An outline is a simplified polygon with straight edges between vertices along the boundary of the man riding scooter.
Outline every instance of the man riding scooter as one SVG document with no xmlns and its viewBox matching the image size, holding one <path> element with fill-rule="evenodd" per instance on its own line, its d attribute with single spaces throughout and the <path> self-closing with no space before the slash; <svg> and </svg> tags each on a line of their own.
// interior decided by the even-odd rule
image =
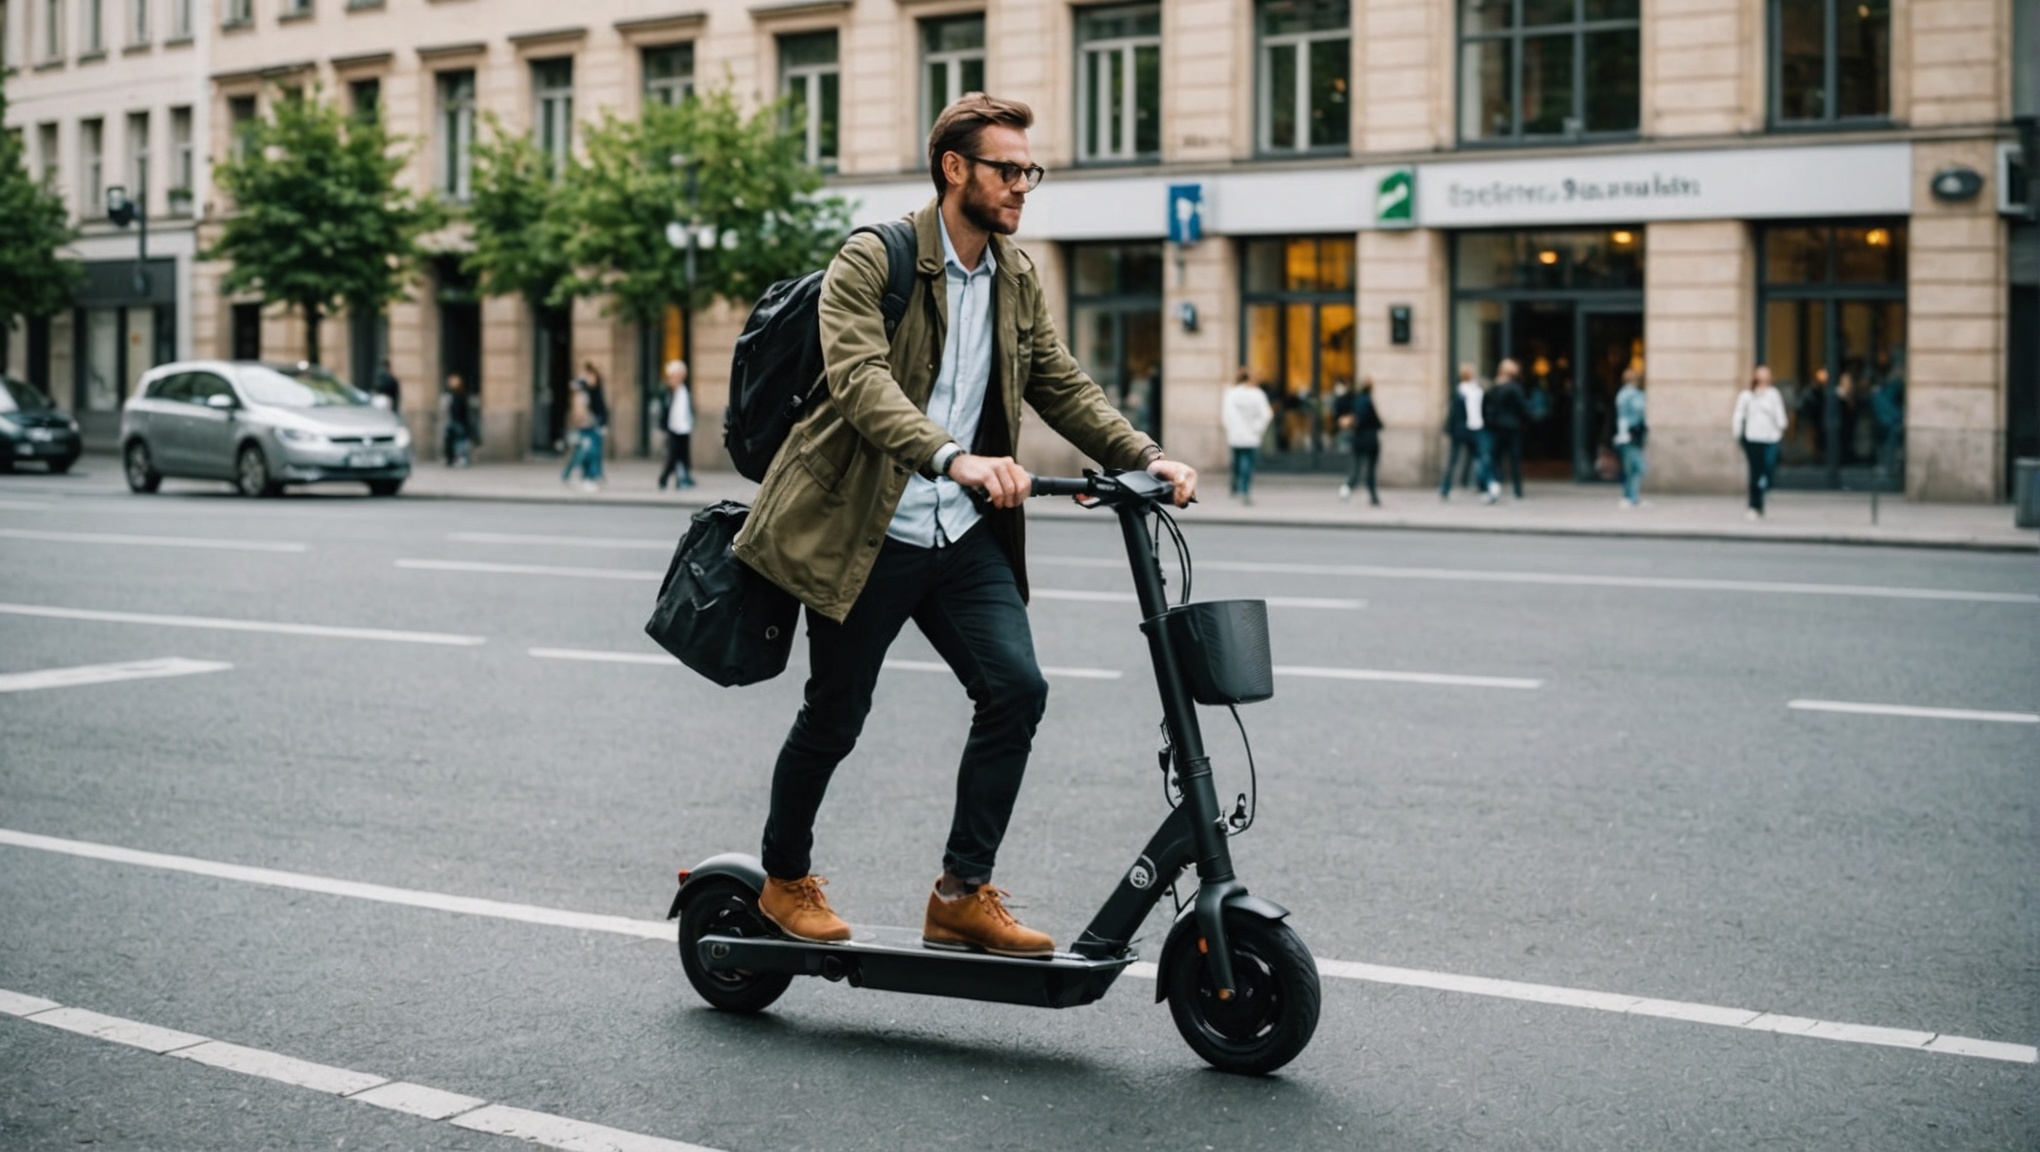
<svg viewBox="0 0 2040 1152">
<path fill-rule="evenodd" d="M 1171 484 L 1179 507 L 1195 497 L 1196 473 L 1132 427 L 1072 358 L 1055 331 L 1033 263 L 1012 241 L 1026 198 L 1046 173 L 1033 162 L 1026 134 L 1033 117 L 1026 105 L 971 92 L 945 109 L 929 133 L 928 156 L 937 198 L 912 216 L 919 256 L 908 307 L 889 343 L 879 305 L 889 276 L 884 243 L 863 233 L 847 242 L 826 273 L 819 308 L 827 393 L 797 425 L 767 474 L 735 549 L 740 559 L 806 604 L 811 663 L 803 704 L 775 764 L 762 856 L 767 878 L 758 907 L 786 935 L 816 943 L 848 940 L 852 930 L 832 909 L 811 866 L 814 820 L 830 778 L 860 736 L 886 650 L 911 618 L 962 682 L 976 709 L 959 767 L 955 808 L 941 872 L 926 903 L 924 945 L 1041 957 L 1055 951 L 1051 937 L 1018 923 L 990 882 L 1047 694 L 1028 626 L 1022 514 L 1031 479 L 1014 458 L 1023 399 L 1056 432 L 1107 468 L 1142 468 Z"/>
</svg>

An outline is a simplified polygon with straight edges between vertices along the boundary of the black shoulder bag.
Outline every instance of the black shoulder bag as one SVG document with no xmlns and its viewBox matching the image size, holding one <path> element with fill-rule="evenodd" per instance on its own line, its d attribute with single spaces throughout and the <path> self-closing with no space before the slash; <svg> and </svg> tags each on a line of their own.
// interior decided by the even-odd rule
<svg viewBox="0 0 2040 1152">
<path fill-rule="evenodd" d="M 747 566 L 734 553 L 732 543 L 750 512 L 746 504 L 722 500 L 696 513 L 670 564 L 645 632 L 688 667 L 724 687 L 749 685 L 776 677 L 787 665 L 799 611 L 797 599 Z"/>
</svg>

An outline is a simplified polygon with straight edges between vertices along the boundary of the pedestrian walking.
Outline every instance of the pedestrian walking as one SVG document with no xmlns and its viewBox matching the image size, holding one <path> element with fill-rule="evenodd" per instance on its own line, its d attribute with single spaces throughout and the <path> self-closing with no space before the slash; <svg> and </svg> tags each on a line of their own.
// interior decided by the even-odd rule
<svg viewBox="0 0 2040 1152">
<path fill-rule="evenodd" d="M 1646 416 L 1647 405 L 1641 372 L 1633 367 L 1623 370 L 1621 387 L 1615 397 L 1616 430 L 1612 441 L 1620 456 L 1623 495 L 1618 507 L 1626 511 L 1641 506 L 1640 487 L 1646 468 L 1645 448 L 1648 431 Z"/>
<path fill-rule="evenodd" d="M 1449 393 L 1447 418 L 1445 429 L 1448 439 L 1448 459 L 1441 480 L 1439 492 L 1440 500 L 1449 500 L 1456 472 L 1462 487 L 1476 481 L 1483 494 L 1489 484 L 1482 416 L 1484 389 L 1477 377 L 1473 363 L 1464 362 L 1459 365 L 1458 380 Z"/>
<path fill-rule="evenodd" d="M 1765 516 L 1766 495 L 1771 487 L 1787 425 L 1787 416 L 1781 395 L 1773 385 L 1771 372 L 1766 365 L 1757 365 L 1752 372 L 1748 388 L 1738 395 L 1732 420 L 1732 430 L 1744 452 L 1748 471 L 1748 504 L 1744 519 L 1755 521 Z"/>
<path fill-rule="evenodd" d="M 571 444 L 570 454 L 561 475 L 562 485 L 575 485 L 574 475 L 577 470 L 582 474 L 577 486 L 586 491 L 597 491 L 602 485 L 602 469 L 600 427 L 595 416 L 594 391 L 589 381 L 580 375 L 569 382 L 569 404 L 566 423 Z"/>
<path fill-rule="evenodd" d="M 374 393 L 386 399 L 389 412 L 401 416 L 401 384 L 393 372 L 390 360 L 386 357 L 382 360 L 374 385 Z"/>
<path fill-rule="evenodd" d="M 1487 391 L 1484 397 L 1483 419 L 1491 439 L 1491 477 L 1487 489 L 1491 501 L 1500 496 L 1502 475 L 1506 467 L 1513 497 L 1517 500 L 1523 499 L 1522 476 L 1523 438 L 1530 416 L 1519 365 L 1513 358 L 1504 358 L 1497 368 L 1495 386 Z"/>
<path fill-rule="evenodd" d="M 664 379 L 667 390 L 665 415 L 666 445 L 665 463 L 657 479 L 658 488 L 663 491 L 669 479 L 675 480 L 676 488 L 689 488 L 695 486 L 691 470 L 691 435 L 695 424 L 686 363 L 676 359 L 665 364 Z"/>
<path fill-rule="evenodd" d="M 1229 493 L 1250 506 L 1252 482 L 1260 444 L 1274 418 L 1274 410 L 1265 392 L 1253 383 L 1249 370 L 1243 367 L 1236 371 L 1235 381 L 1223 395 L 1221 409 L 1222 425 L 1231 451 L 1232 473 Z"/>
<path fill-rule="evenodd" d="M 1340 429 L 1351 437 L 1351 463 L 1348 476 L 1340 488 L 1341 500 L 1350 499 L 1354 489 L 1364 477 L 1371 507 L 1380 505 L 1376 481 L 1380 444 L 1380 432 L 1383 426 L 1372 395 L 1373 383 L 1371 377 L 1363 376 L 1356 390 L 1339 399 L 1345 410 L 1335 409 L 1337 423 Z"/>
<path fill-rule="evenodd" d="M 473 439 L 472 403 L 461 373 L 448 374 L 440 402 L 440 413 L 444 462 L 446 466 L 465 468 L 471 463 L 471 447 Z"/>
<path fill-rule="evenodd" d="M 737 558 L 805 603 L 811 665 L 802 706 L 775 763 L 761 855 L 766 877 L 758 909 L 784 933 L 807 941 L 847 941 L 852 930 L 831 908 L 811 867 L 815 818 L 832 775 L 861 735 L 888 647 L 912 619 L 963 684 L 975 708 L 958 771 L 951 828 L 940 873 L 927 900 L 922 939 L 929 946 L 1031 956 L 1053 952 L 1053 938 L 1018 922 L 990 882 L 1048 694 L 1035 652 L 1027 614 L 1023 508 L 1033 480 L 1015 460 L 1023 400 L 1084 455 L 1109 468 L 1143 469 L 1171 484 L 1179 507 L 1194 498 L 1196 474 L 1130 425 L 1060 341 L 1034 262 L 1013 242 L 1027 194 L 1044 178 L 1026 139 L 1033 115 L 1025 105 L 970 92 L 943 110 L 928 135 L 928 159 L 938 196 L 911 216 L 920 267 L 898 326 L 889 337 L 882 310 L 889 261 L 883 239 L 867 232 L 851 236 L 824 274 L 818 310 L 826 383 L 770 467 L 734 546 Z M 908 744 L 928 751 L 932 734 L 916 729 Z"/>
</svg>

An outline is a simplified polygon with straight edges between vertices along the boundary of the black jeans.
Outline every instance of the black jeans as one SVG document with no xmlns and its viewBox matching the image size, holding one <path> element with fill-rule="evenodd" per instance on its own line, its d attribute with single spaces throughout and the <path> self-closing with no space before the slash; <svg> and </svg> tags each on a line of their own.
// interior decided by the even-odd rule
<svg viewBox="0 0 2040 1152">
<path fill-rule="evenodd" d="M 666 434 L 666 444 L 665 463 L 655 482 L 661 490 L 665 487 L 669 479 L 677 479 L 691 482 L 691 433 L 676 433 L 669 430 Z"/>
<path fill-rule="evenodd" d="M 1012 569 L 987 525 L 981 522 L 957 543 L 929 550 L 886 539 L 863 591 L 842 625 L 808 610 L 811 668 L 802 708 L 779 754 L 772 782 L 770 815 L 763 836 L 762 861 L 769 876 L 792 880 L 810 873 L 814 820 L 833 772 L 854 746 L 871 707 L 874 687 L 887 651 L 908 619 L 912 619 L 963 684 L 976 709 L 958 772 L 955 805 L 943 866 L 960 880 L 988 881 L 1017 797 L 1036 728 L 1046 706 L 1047 687 L 1036 660 L 1027 614 Z"/>
<path fill-rule="evenodd" d="M 1352 460 L 1345 486 L 1350 489 L 1358 486 L 1363 475 L 1371 502 L 1379 503 L 1376 481 L 1376 477 L 1379 454 L 1379 442 L 1371 444 L 1357 444 L 1352 453 Z"/>
<path fill-rule="evenodd" d="M 1493 477 L 1498 482 L 1504 479 L 1506 467 L 1506 477 L 1516 498 L 1522 499 L 1523 432 L 1519 429 L 1497 429 L 1492 432 L 1494 447 Z"/>
<path fill-rule="evenodd" d="M 1765 498 L 1771 486 L 1780 453 L 1780 444 L 1775 442 L 1767 443 L 1744 440 L 1743 447 L 1748 468 L 1748 507 L 1762 515 L 1765 509 Z"/>
</svg>

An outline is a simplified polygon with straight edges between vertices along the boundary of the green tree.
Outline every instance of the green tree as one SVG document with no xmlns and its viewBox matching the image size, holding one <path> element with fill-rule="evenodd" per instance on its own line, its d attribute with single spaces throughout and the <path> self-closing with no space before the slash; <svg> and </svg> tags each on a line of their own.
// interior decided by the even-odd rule
<svg viewBox="0 0 2040 1152">
<path fill-rule="evenodd" d="M 238 154 L 213 166 L 214 180 L 234 201 L 219 239 L 203 256 L 232 263 L 222 283 L 223 292 L 256 291 L 269 303 L 285 303 L 305 316 L 309 361 L 318 362 L 320 319 L 334 311 L 373 312 L 404 296 L 421 260 L 420 236 L 441 226 L 446 216 L 438 202 L 400 187 L 397 181 L 408 155 L 395 149 L 380 120 L 351 117 L 315 94 L 305 97 L 285 96 L 274 102 L 270 115 L 247 124 Z"/>
<path fill-rule="evenodd" d="M 546 303 L 551 292 L 571 271 L 558 230 L 563 217 L 558 205 L 561 174 L 527 135 L 508 132 L 492 114 L 486 118 L 488 138 L 475 143 L 472 154 L 471 197 L 463 212 L 471 227 L 472 250 L 461 260 L 465 271 L 476 277 L 480 290 L 486 295 L 520 295 L 537 305 Z"/>
<path fill-rule="evenodd" d="M 608 114 L 586 135 L 585 158 L 565 171 L 556 205 L 555 230 L 573 271 L 554 287 L 553 303 L 578 295 L 608 297 L 612 310 L 640 323 L 654 323 L 668 305 L 709 298 L 748 303 L 774 281 L 822 266 L 850 227 L 848 206 L 840 197 L 818 195 L 822 176 L 804 161 L 801 142 L 782 128 L 782 107 L 771 104 L 745 117 L 727 86 L 676 106 L 650 105 L 641 120 L 624 120 Z M 717 241 L 697 249 L 695 291 L 689 298 L 686 252 L 668 241 L 668 226 L 690 218 Z"/>
<path fill-rule="evenodd" d="M 79 264 L 59 254 L 76 238 L 64 202 L 54 191 L 29 176 L 20 132 L 0 129 L 0 270 L 0 326 L 11 326 L 17 318 L 48 315 L 69 305 L 83 276 Z M 4 123 L 7 104 L 4 88 L 4 79 L 0 79 L 0 123 Z"/>
</svg>

